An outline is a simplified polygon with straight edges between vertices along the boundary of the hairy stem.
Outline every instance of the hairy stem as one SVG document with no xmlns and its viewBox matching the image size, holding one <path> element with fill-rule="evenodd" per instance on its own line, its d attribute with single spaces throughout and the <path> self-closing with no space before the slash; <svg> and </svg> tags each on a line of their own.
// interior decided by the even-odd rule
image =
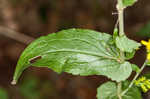
<svg viewBox="0 0 150 99">
<path fill-rule="evenodd" d="M 118 82 L 117 89 L 117 95 L 119 99 L 122 99 L 121 93 L 122 91 L 122 83 L 120 82 Z"/>
<path fill-rule="evenodd" d="M 124 35 L 124 8 L 122 0 L 118 0 L 117 8 L 118 12 L 118 16 L 119 24 L 119 34 L 120 36 Z"/>
<path fill-rule="evenodd" d="M 118 0 L 117 6 L 118 14 L 119 30 L 119 34 L 120 36 L 124 35 L 124 10 L 123 1 L 122 0 Z M 119 82 L 118 84 L 117 91 L 117 95 L 119 99 L 122 99 L 121 92 L 122 94 L 122 82 Z M 121 51 L 120 50 L 121 59 L 124 60 L 124 53 Z"/>
<path fill-rule="evenodd" d="M 146 60 L 140 69 L 140 70 L 135 76 L 131 82 L 127 89 L 122 92 L 121 96 L 125 95 L 132 86 L 133 86 L 134 82 L 138 77 L 145 67 L 147 63 L 147 60 Z"/>
</svg>

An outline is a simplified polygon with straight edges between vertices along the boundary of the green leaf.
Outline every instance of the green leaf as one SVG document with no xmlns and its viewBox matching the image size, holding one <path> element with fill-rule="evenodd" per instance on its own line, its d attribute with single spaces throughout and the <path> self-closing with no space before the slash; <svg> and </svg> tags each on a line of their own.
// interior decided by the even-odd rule
<svg viewBox="0 0 150 99">
<path fill-rule="evenodd" d="M 140 68 L 136 65 L 134 64 L 130 65 L 132 66 L 132 70 L 138 73 L 140 70 Z"/>
<path fill-rule="evenodd" d="M 136 51 L 134 51 L 130 53 L 128 52 L 125 53 L 125 59 L 128 60 L 133 58 L 135 54 Z"/>
<path fill-rule="evenodd" d="M 115 83 L 113 82 L 109 82 L 102 84 L 97 90 L 97 99 L 118 99 L 117 96 L 117 87 Z"/>
<path fill-rule="evenodd" d="M 3 99 L 8 99 L 8 94 L 6 90 L 2 88 L 0 88 L 0 98 Z"/>
<path fill-rule="evenodd" d="M 109 41 L 111 45 L 114 44 L 115 44 L 116 38 L 118 35 L 118 29 L 116 27 L 113 32 L 113 36 L 111 40 L 110 38 L 110 41 Z"/>
<path fill-rule="evenodd" d="M 113 34 L 113 39 L 116 40 L 116 38 L 118 35 L 118 28 L 115 28 Z"/>
<path fill-rule="evenodd" d="M 97 89 L 97 98 L 100 99 L 118 99 L 117 96 L 117 87 L 116 83 L 112 82 L 108 82 L 103 84 Z M 134 85 L 133 88 L 132 86 L 126 94 L 122 96 L 122 99 L 142 99 L 140 90 L 136 87 Z M 123 91 L 124 90 L 129 86 L 129 83 L 126 81 L 127 82 L 123 82 L 122 87 Z"/>
<path fill-rule="evenodd" d="M 141 76 L 147 77 L 145 78 L 150 79 L 150 72 L 146 73 Z"/>
<path fill-rule="evenodd" d="M 149 60 L 146 64 L 146 66 L 150 66 L 150 62 Z"/>
<path fill-rule="evenodd" d="M 124 7 L 132 6 L 133 4 L 137 2 L 137 0 L 123 0 L 123 3 Z"/>
<path fill-rule="evenodd" d="M 131 40 L 124 35 L 125 36 L 117 37 L 116 40 L 116 46 L 122 51 L 131 53 L 136 50 L 141 46 L 141 44 L 136 42 L 137 41 Z"/>
<path fill-rule="evenodd" d="M 27 47 L 22 54 L 17 64 L 17 65 L 12 84 L 15 84 L 18 79 L 23 71 L 25 69 L 29 67 L 30 65 L 38 67 L 47 67 L 59 73 L 64 72 L 70 73 L 74 75 L 88 76 L 89 75 L 103 75 L 108 77 L 119 82 L 124 80 L 128 78 L 131 74 L 132 70 L 131 66 L 129 62 L 126 62 L 120 63 L 119 58 L 119 53 L 116 49 L 115 44 L 111 45 L 109 43 L 110 39 L 112 39 L 112 36 L 108 34 L 104 33 L 100 33 L 92 30 L 80 29 L 71 29 L 67 30 L 64 30 L 57 33 L 50 34 L 47 36 L 40 37 L 40 38 L 36 40 Z"/>
<path fill-rule="evenodd" d="M 139 88 L 133 85 L 129 90 L 123 97 L 123 99 L 143 99 L 141 93 L 142 92 L 138 89 Z M 125 81 L 122 86 L 122 89 L 125 90 L 129 85 L 130 84 L 129 81 Z"/>
</svg>

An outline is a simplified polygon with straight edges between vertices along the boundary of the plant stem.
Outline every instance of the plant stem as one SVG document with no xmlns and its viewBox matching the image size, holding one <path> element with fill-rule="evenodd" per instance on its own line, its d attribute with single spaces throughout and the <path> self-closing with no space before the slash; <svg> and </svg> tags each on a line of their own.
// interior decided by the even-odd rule
<svg viewBox="0 0 150 99">
<path fill-rule="evenodd" d="M 123 1 L 122 0 L 118 0 L 117 6 L 118 14 L 119 28 L 119 34 L 120 36 L 124 35 L 124 10 Z M 122 99 L 121 92 L 122 94 L 122 82 L 119 82 L 117 86 L 118 86 L 117 89 L 117 94 L 119 99 Z M 120 49 L 120 54 L 122 59 L 124 60 L 124 54 Z"/>
<path fill-rule="evenodd" d="M 124 35 L 124 8 L 122 0 L 118 0 L 117 8 L 118 12 L 118 16 L 119 24 L 119 34 L 120 36 Z"/>
<path fill-rule="evenodd" d="M 147 63 L 147 59 L 142 66 L 139 71 L 135 76 L 131 82 L 127 89 L 122 92 L 121 96 L 125 95 L 132 86 L 133 86 L 134 82 L 138 77 L 145 67 Z"/>
<path fill-rule="evenodd" d="M 122 83 L 120 82 L 118 82 L 117 89 L 117 94 L 119 99 L 122 99 L 121 93 L 122 91 Z"/>
</svg>

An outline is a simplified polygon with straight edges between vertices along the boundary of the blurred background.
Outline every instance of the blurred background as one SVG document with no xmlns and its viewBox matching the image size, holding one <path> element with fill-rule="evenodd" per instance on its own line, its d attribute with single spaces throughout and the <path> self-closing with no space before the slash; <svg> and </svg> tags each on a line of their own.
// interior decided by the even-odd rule
<svg viewBox="0 0 150 99">
<path fill-rule="evenodd" d="M 63 73 L 60 75 L 46 68 L 37 68 L 31 67 L 26 70 L 23 74 L 19 82 L 15 87 L 10 84 L 12 79 L 16 64 L 19 57 L 21 53 L 28 44 L 35 39 L 43 35 L 59 31 L 63 29 L 76 28 L 80 28 L 93 29 L 102 32 L 106 32 L 112 34 L 113 29 L 116 22 L 117 21 L 116 0 L 0 0 L 0 99 L 96 99 L 96 88 L 102 83 L 106 82 L 108 79 L 102 76 L 88 76 L 90 77 L 73 76 L 69 74 Z M 125 10 L 125 31 L 128 37 L 137 41 L 143 39 L 147 40 L 150 35 L 150 0 L 139 0 L 134 6 L 130 7 Z M 143 47 L 136 54 L 136 60 L 134 57 L 131 62 L 141 66 L 145 58 L 145 52 Z M 150 93 L 146 93 L 148 94 L 143 94 L 145 98 L 143 99 L 150 99 L 149 95 Z M 150 69 L 146 68 L 144 72 L 148 72 Z"/>
</svg>

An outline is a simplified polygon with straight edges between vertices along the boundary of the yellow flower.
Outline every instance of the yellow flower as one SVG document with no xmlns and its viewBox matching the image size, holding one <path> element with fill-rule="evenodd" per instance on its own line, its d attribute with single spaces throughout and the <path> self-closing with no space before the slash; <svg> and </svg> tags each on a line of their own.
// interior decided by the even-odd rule
<svg viewBox="0 0 150 99">
<path fill-rule="evenodd" d="M 141 77 L 141 79 L 140 77 L 138 81 L 141 82 L 145 81 L 146 79 L 146 77 Z"/>
<path fill-rule="evenodd" d="M 149 50 L 150 52 L 150 38 L 148 42 L 143 40 L 142 39 L 141 43 L 146 46 L 148 52 Z"/>
<path fill-rule="evenodd" d="M 147 60 L 149 60 L 150 62 L 150 53 L 148 53 L 147 56 Z"/>
<path fill-rule="evenodd" d="M 135 82 L 134 82 L 137 87 L 140 83 L 139 81 L 135 80 Z"/>
<path fill-rule="evenodd" d="M 148 90 L 145 85 L 141 85 L 141 89 L 142 87 L 143 92 L 147 92 Z"/>
<path fill-rule="evenodd" d="M 141 77 L 137 80 L 134 81 L 136 82 L 134 82 L 136 86 L 141 87 L 141 88 L 143 91 L 144 92 L 148 92 L 146 91 L 150 90 L 150 79 L 148 79 L 145 77 Z"/>
<path fill-rule="evenodd" d="M 149 42 L 142 40 L 141 43 L 146 46 L 147 52 L 147 60 L 149 60 L 150 62 L 150 39 L 147 41 Z"/>
<path fill-rule="evenodd" d="M 148 86 L 146 87 L 150 89 L 150 85 L 146 85 Z"/>
</svg>

